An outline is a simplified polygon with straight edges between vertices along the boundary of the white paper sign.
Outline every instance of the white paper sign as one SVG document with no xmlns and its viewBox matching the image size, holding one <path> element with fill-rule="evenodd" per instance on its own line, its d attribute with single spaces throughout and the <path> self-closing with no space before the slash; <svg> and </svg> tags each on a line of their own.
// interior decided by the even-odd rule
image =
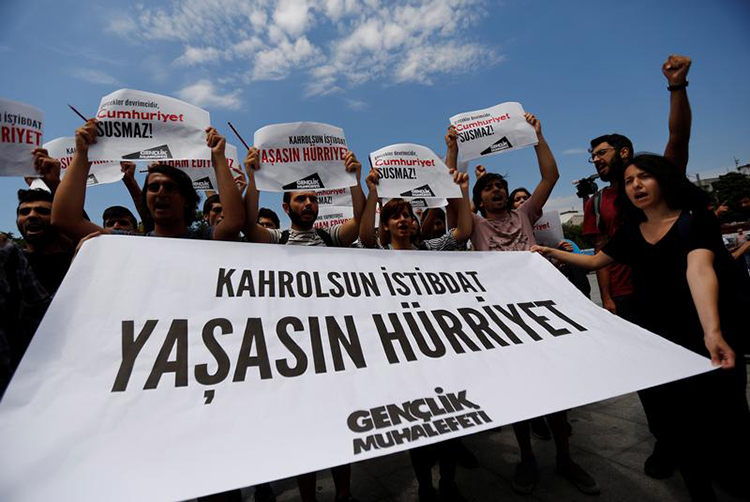
<svg viewBox="0 0 750 502">
<path fill-rule="evenodd" d="M 506 102 L 487 109 L 458 114 L 450 118 L 450 123 L 456 127 L 458 134 L 459 160 L 464 162 L 514 149 L 524 148 L 538 143 L 537 135 L 533 127 L 526 122 L 521 104 L 516 102 Z"/>
<path fill-rule="evenodd" d="M 558 243 L 564 239 L 564 234 L 559 213 L 557 210 L 552 211 L 545 211 L 539 220 L 534 224 L 533 232 L 536 242 L 541 245 L 553 247 L 557 247 Z"/>
<path fill-rule="evenodd" d="M 0 98 L 0 176 L 38 176 L 33 165 L 32 150 L 42 145 L 44 115 L 42 111 L 30 105 Z"/>
<path fill-rule="evenodd" d="M 92 186 L 120 181 L 123 176 L 122 170 L 119 161 L 93 161 L 89 173 L 87 180 L 87 186 Z M 57 158 L 61 164 L 61 178 L 65 176 L 66 171 L 73 159 L 76 149 L 74 137 L 61 137 L 50 141 L 44 144 L 44 148 L 48 150 L 50 157 Z"/>
<path fill-rule="evenodd" d="M 325 124 L 310 122 L 297 122 L 293 123 L 269 125 L 257 130 L 254 135 L 254 146 L 259 150 L 260 160 L 260 170 L 255 173 L 255 181 L 259 191 L 284 191 L 344 188 L 356 185 L 356 174 L 345 172 L 344 156 L 349 152 L 342 128 Z"/>
<path fill-rule="evenodd" d="M 178 168 L 186 172 L 193 182 L 193 187 L 198 191 L 218 191 L 218 185 L 212 160 L 198 159 L 193 159 L 189 160 L 171 160 L 159 161 Z M 243 173 L 236 146 L 227 143 L 225 146 L 225 155 L 233 178 Z"/>
<path fill-rule="evenodd" d="M 378 189 L 378 196 L 388 198 L 400 197 L 407 198 L 461 198 L 461 192 L 459 186 L 454 183 L 447 167 L 439 157 L 427 147 L 414 144 L 396 144 L 385 147 L 373 152 L 369 156 L 371 166 L 378 169 L 380 174 Z"/>
<path fill-rule="evenodd" d="M 319 206 L 332 206 L 341 207 L 346 206 L 351 207 L 353 203 L 350 189 L 346 188 L 339 188 L 341 189 L 323 190 L 316 191 Z"/>
<path fill-rule="evenodd" d="M 528 252 L 463 253 L 460 260 L 441 252 L 358 250 L 125 236 L 101 236 L 85 243 L 69 270 L 0 403 L 0 500 L 18 502 L 53 500 L 108 501 L 183 500 L 397 452 L 582 405 L 711 370 L 711 361 L 624 321 L 589 301 L 542 257 Z"/>
<path fill-rule="evenodd" d="M 319 206 L 318 216 L 314 224 L 314 228 L 327 230 L 333 226 L 345 223 L 354 216 L 353 209 L 352 207 L 340 206 Z"/>
<path fill-rule="evenodd" d="M 206 128 L 210 126 L 210 116 L 207 111 L 177 99 L 152 93 L 127 89 L 121 89 L 102 98 L 96 116 L 99 121 L 97 142 L 89 147 L 89 160 L 107 160 L 152 161 L 168 159 L 201 159 L 211 161 L 210 149 L 206 145 Z"/>
</svg>

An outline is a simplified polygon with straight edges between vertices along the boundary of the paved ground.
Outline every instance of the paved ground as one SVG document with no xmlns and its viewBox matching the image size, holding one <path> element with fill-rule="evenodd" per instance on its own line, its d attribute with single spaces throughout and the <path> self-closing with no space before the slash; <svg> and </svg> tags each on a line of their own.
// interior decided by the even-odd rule
<svg viewBox="0 0 750 502">
<path fill-rule="evenodd" d="M 519 496 L 512 490 L 511 481 L 519 455 L 512 427 L 506 426 L 501 429 L 465 437 L 464 442 L 479 459 L 479 467 L 471 470 L 458 467 L 457 482 L 467 501 L 485 502 L 502 501 L 552 502 L 575 501 L 679 502 L 690 500 L 678 474 L 665 481 L 653 480 L 643 473 L 642 466 L 653 447 L 653 440 L 646 426 L 646 420 L 636 394 L 629 394 L 569 411 L 569 419 L 574 431 L 570 439 L 572 455 L 597 481 L 601 488 L 601 495 L 594 497 L 585 495 L 555 473 L 555 453 L 553 441 L 532 440 L 539 467 L 539 477 L 536 489 L 531 496 Z M 417 502 L 417 486 L 408 453 L 399 453 L 355 464 L 352 469 L 352 484 L 354 495 L 362 502 Z M 278 502 L 290 502 L 300 500 L 294 479 L 272 483 Z M 318 486 L 318 501 L 332 502 L 334 498 L 333 484 L 329 473 L 319 473 Z M 245 489 L 242 494 L 247 502 L 253 501 L 253 489 Z M 720 500 L 733 502 L 739 500 L 724 493 L 719 493 Z M 594 282 L 592 289 L 592 299 L 598 303 L 598 289 Z M 433 471 L 434 484 L 437 488 L 438 476 L 437 467 Z"/>
</svg>

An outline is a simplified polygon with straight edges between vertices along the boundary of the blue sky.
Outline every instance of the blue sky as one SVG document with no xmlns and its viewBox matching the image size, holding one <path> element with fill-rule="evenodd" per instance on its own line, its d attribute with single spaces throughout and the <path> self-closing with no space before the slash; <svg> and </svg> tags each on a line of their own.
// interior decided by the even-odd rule
<svg viewBox="0 0 750 502">
<path fill-rule="evenodd" d="M 671 52 L 693 57 L 689 90 L 694 116 L 689 172 L 709 176 L 734 167 L 733 157 L 750 163 L 749 93 L 750 5 L 746 0 L 694 1 L 594 1 L 508 0 L 500 2 L 473 0 L 319 0 L 197 0 L 138 3 L 125 1 L 76 2 L 3 0 L 0 5 L 1 96 L 37 106 L 46 113 L 45 140 L 71 135 L 81 122 L 66 106 L 67 102 L 92 115 L 102 95 L 126 87 L 178 97 L 210 110 L 213 124 L 238 146 L 225 122 L 231 121 L 249 141 L 255 130 L 267 124 L 307 120 L 343 126 L 350 146 L 366 166 L 368 153 L 388 144 L 403 142 L 423 143 L 442 155 L 448 116 L 515 100 L 539 117 L 562 175 L 547 207 L 562 209 L 579 206 L 571 181 L 593 173 L 585 152 L 590 137 L 617 131 L 631 137 L 637 150 L 662 152 L 667 139 L 668 91 L 659 67 Z M 510 186 L 533 187 L 539 178 L 533 148 L 487 158 L 488 169 L 509 175 Z M 86 210 L 97 223 L 104 208 L 116 204 L 133 206 L 120 183 L 88 189 Z M 0 178 L 0 230 L 15 230 L 16 189 L 26 187 L 21 178 Z M 264 194 L 260 202 L 281 212 L 279 194 Z"/>
</svg>

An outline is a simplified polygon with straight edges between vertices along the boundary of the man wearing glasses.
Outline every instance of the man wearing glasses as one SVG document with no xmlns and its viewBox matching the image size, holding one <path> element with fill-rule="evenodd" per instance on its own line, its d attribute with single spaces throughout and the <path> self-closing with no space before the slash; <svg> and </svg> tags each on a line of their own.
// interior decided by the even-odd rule
<svg viewBox="0 0 750 502">
<path fill-rule="evenodd" d="M 595 245 L 597 253 L 615 232 L 618 225 L 617 210 L 615 203 L 622 174 L 634 156 L 633 145 L 628 138 L 619 134 L 609 134 L 594 138 L 591 143 L 589 162 L 594 164 L 600 179 L 610 184 L 596 193 L 586 202 L 584 212 L 583 235 L 595 236 Z M 669 138 L 663 155 L 684 173 L 687 167 L 689 141 L 692 117 L 686 90 L 688 85 L 687 74 L 692 61 L 688 57 L 671 55 L 662 66 L 662 71 L 668 82 L 667 88 L 670 93 Z M 628 320 L 633 321 L 633 289 L 629 267 L 616 263 L 597 272 L 597 279 L 604 308 Z M 660 433 L 647 415 L 650 430 L 657 440 L 653 453 L 646 461 L 644 467 L 646 474 L 657 479 L 670 477 L 674 470 L 674 461 L 659 441 Z"/>
</svg>

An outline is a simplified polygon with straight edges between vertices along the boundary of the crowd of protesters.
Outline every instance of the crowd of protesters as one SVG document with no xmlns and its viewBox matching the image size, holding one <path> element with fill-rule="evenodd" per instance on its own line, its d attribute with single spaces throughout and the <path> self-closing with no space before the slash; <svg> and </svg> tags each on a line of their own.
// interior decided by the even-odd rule
<svg viewBox="0 0 750 502">
<path fill-rule="evenodd" d="M 366 175 L 367 196 L 360 183 L 362 165 L 352 151 L 346 155 L 344 168 L 357 178 L 351 192 L 354 218 L 326 230 L 316 229 L 318 199 L 315 191 L 284 192 L 282 207 L 292 225 L 283 231 L 275 211 L 260 207 L 254 173 L 260 169 L 257 149 L 251 147 L 244 161 L 247 177 L 239 189 L 225 159 L 225 138 L 212 128 L 205 131 L 219 189 L 202 203 L 202 223 L 195 222 L 199 198 L 187 173 L 161 162 L 150 165 L 142 188 L 134 179 L 135 164 L 122 162 L 123 179 L 139 217 L 120 204 L 105 209 L 99 225 L 83 211 L 89 172 L 88 149 L 96 140 L 96 118 L 75 130 L 76 154 L 60 180 L 60 163 L 41 148 L 34 151 L 35 167 L 49 190 L 19 190 L 16 223 L 26 245 L 22 251 L 9 240 L 0 238 L 0 396 L 83 241 L 105 233 L 311 246 L 365 247 L 384 250 L 465 251 L 536 251 L 549 258 L 588 297 L 589 287 L 584 270 L 596 270 L 603 305 L 606 309 L 673 342 L 708 357 L 722 369 L 639 392 L 656 446 L 643 467 L 647 475 L 660 480 L 679 470 L 693 501 L 716 500 L 712 482 L 719 482 L 730 492 L 743 494 L 742 476 L 750 471 L 750 413 L 745 395 L 747 339 L 739 316 L 747 299 L 746 278 L 736 262 L 750 247 L 745 243 L 731 255 L 722 242 L 719 224 L 705 196 L 685 176 L 692 119 L 687 94 L 689 58 L 673 55 L 662 65 L 670 96 L 669 139 L 663 155 L 636 155 L 631 141 L 622 134 L 599 135 L 590 142 L 591 161 L 605 186 L 585 204 L 583 232 L 596 240 L 595 256 L 573 252 L 575 243 L 563 242 L 556 248 L 537 246 L 533 229 L 559 177 L 556 161 L 544 137 L 540 120 L 528 113 L 525 118 L 537 133 L 536 155 L 541 179 L 533 189 L 510 189 L 505 177 L 476 166 L 476 182 L 471 188 L 468 175 L 457 170 L 457 133 L 451 126 L 445 136 L 446 163 L 461 194 L 444 208 L 415 211 L 409 200 L 395 198 L 382 205 L 376 227 L 379 173 L 375 168 Z M 571 430 L 565 410 L 512 425 L 521 452 L 512 485 L 517 492 L 530 495 L 536 483 L 537 465 L 530 436 L 555 441 L 557 472 L 587 495 L 601 491 L 595 479 L 572 458 L 568 440 Z M 458 439 L 410 451 L 421 501 L 463 501 L 455 479 L 456 465 L 476 465 L 476 459 Z M 351 465 L 332 467 L 337 501 L 354 501 L 350 484 Z M 316 501 L 316 475 L 312 473 L 297 477 L 302 501 Z M 256 486 L 255 501 L 275 500 L 270 484 Z M 202 500 L 241 500 L 239 490 L 208 496 Z M 438 489 L 433 486 L 431 470 L 436 461 L 441 468 Z"/>
</svg>

